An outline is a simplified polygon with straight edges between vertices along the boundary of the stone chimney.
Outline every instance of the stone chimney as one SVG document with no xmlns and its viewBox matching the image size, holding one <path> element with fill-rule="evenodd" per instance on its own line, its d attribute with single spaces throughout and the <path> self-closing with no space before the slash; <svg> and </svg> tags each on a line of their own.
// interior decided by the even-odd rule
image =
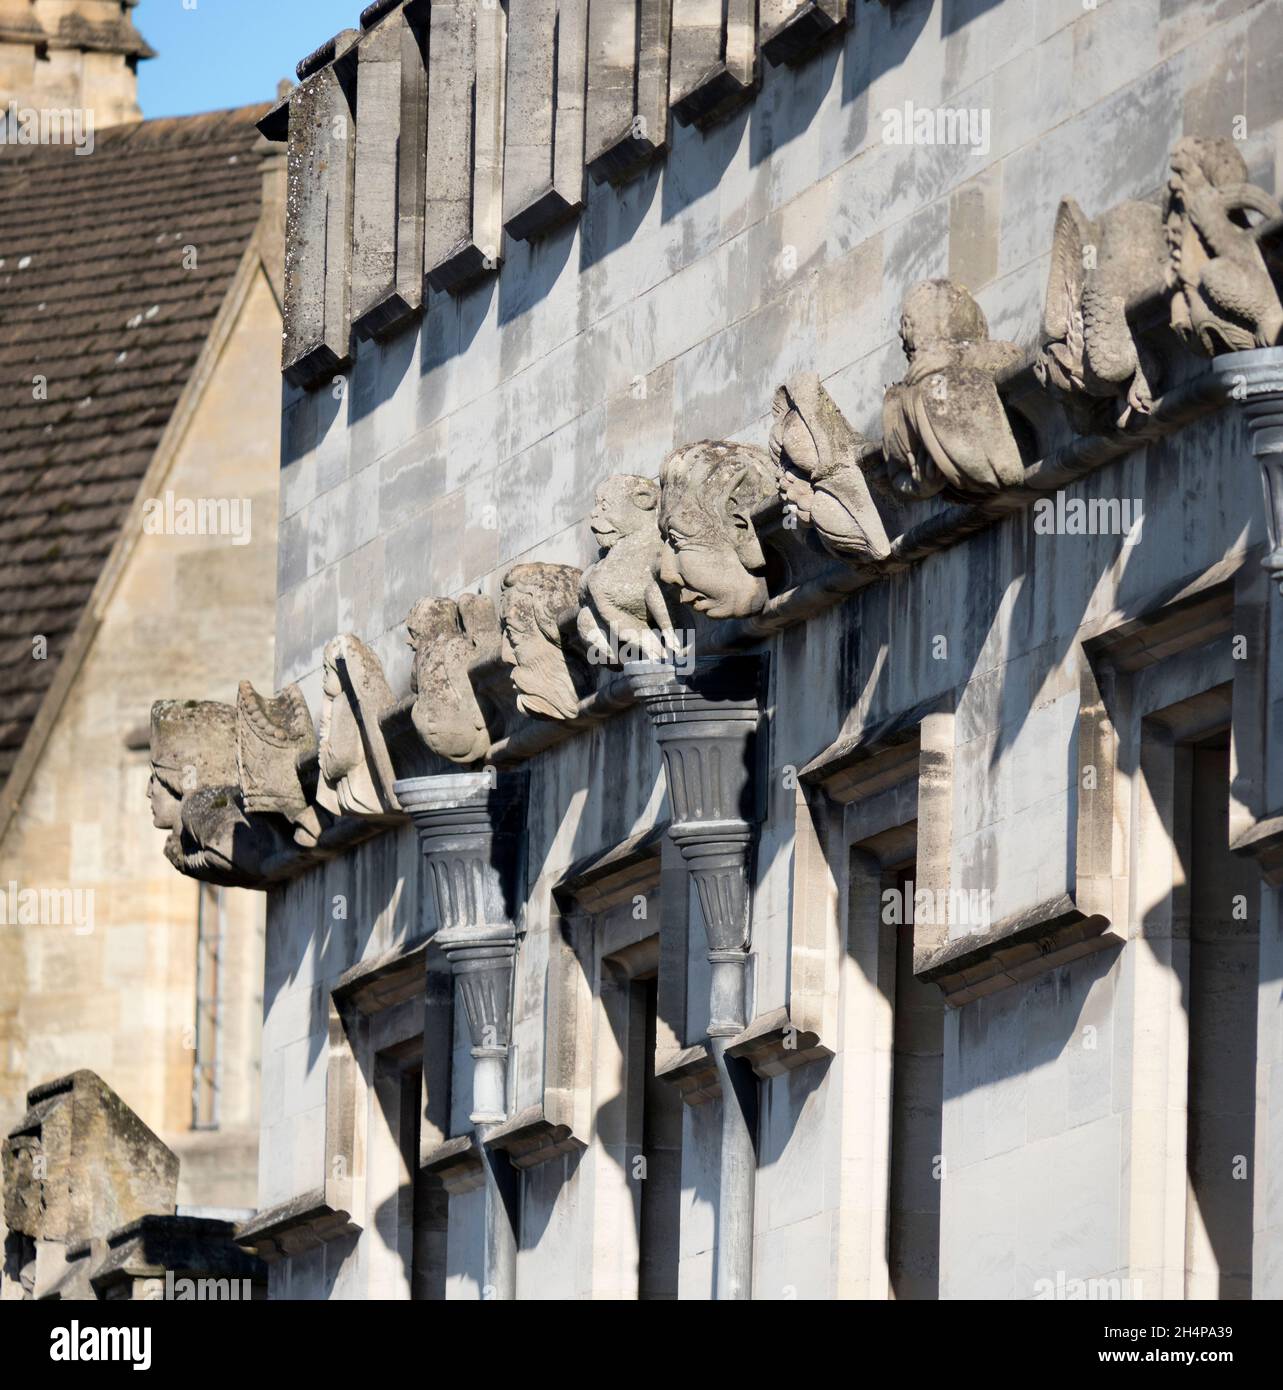
<svg viewBox="0 0 1283 1390">
<path fill-rule="evenodd" d="M 94 129 L 142 120 L 137 99 L 137 62 L 155 55 L 135 27 L 130 13 L 138 0 L 0 0 L 0 120 L 13 102 L 18 108 L 91 111 Z"/>
</svg>

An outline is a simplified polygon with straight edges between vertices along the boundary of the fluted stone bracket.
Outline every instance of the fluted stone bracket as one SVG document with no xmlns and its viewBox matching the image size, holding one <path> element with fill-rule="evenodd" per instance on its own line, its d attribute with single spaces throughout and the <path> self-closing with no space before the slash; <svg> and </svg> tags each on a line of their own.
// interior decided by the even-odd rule
<svg viewBox="0 0 1283 1390">
<path fill-rule="evenodd" d="M 1261 470 L 1269 544 L 1263 565 L 1283 591 L 1283 424 L 1283 347 L 1268 347 L 1220 355 L 1214 361 L 1211 372 L 1224 383 L 1227 400 L 1243 408 L 1252 450 Z"/>
<path fill-rule="evenodd" d="M 511 1036 L 513 980 L 520 909 L 526 791 L 526 774 L 462 773 L 402 780 L 395 785 L 398 797 L 415 824 L 427 865 L 438 926 L 434 941 L 444 953 L 453 971 L 458 1001 L 468 1025 L 474 1061 L 474 1123 L 497 1123 L 506 1118 L 506 1064 Z"/>
<path fill-rule="evenodd" d="M 687 864 L 701 903 L 712 970 L 710 1037 L 733 1037 L 745 1027 L 745 976 L 750 941 L 751 891 L 758 823 L 762 817 L 758 767 L 758 734 L 765 669 L 763 659 L 746 655 L 697 664 L 690 675 L 681 675 L 671 663 L 631 663 L 624 668 L 636 697 L 651 719 L 664 760 L 673 817 L 669 832 Z"/>
</svg>

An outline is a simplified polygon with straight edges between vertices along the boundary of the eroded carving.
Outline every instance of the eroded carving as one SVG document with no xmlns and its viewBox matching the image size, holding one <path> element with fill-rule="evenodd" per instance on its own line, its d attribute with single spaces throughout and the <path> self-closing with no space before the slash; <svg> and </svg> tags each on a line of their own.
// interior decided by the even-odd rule
<svg viewBox="0 0 1283 1390">
<path fill-rule="evenodd" d="M 728 441 L 701 441 L 676 450 L 661 467 L 661 498 L 658 523 L 665 545 L 661 558 L 661 580 L 680 588 L 680 600 L 713 618 L 744 617 L 761 609 L 767 597 L 765 554 L 754 527 L 753 514 L 777 495 L 776 473 L 767 450 L 755 445 Z"/>
<path fill-rule="evenodd" d="M 317 749 L 317 735 L 302 690 L 293 683 L 275 697 L 262 697 L 248 680 L 241 681 L 238 689 L 236 734 L 239 783 L 246 813 L 273 813 L 285 816 L 294 826 L 294 842 L 306 848 L 315 847 L 323 831 L 319 808 L 312 804 L 300 773 L 300 761 Z"/>
<path fill-rule="evenodd" d="M 395 702 L 376 654 L 354 634 L 343 634 L 329 641 L 324 652 L 324 696 L 320 719 L 320 778 L 317 791 L 317 802 L 331 814 L 378 818 L 395 816 L 400 810 L 393 791 L 394 775 L 380 722 Z"/>
<path fill-rule="evenodd" d="M 779 491 L 784 502 L 792 507 L 801 524 L 813 527 L 827 550 L 838 557 L 858 562 L 879 561 L 890 555 L 890 542 L 863 471 L 863 461 L 881 450 L 850 426 L 815 373 L 801 373 L 777 389 L 773 403 L 774 422 L 770 436 L 770 452 L 779 469 Z"/>
<path fill-rule="evenodd" d="M 553 719 L 568 719 L 576 716 L 580 699 L 592 686 L 579 655 L 566 647 L 559 623 L 560 614 L 577 603 L 582 572 L 577 567 L 541 562 L 517 564 L 504 575 L 500 612 L 503 660 L 512 667 L 512 679 L 517 691 L 517 707 L 524 714 Z"/>
<path fill-rule="evenodd" d="M 490 728 L 495 716 L 474 687 L 469 673 L 471 667 L 499 658 L 502 636 L 492 601 L 481 595 L 468 593 L 457 601 L 443 597 L 420 599 L 406 621 L 410 644 L 416 654 L 410 684 L 415 697 L 412 716 L 416 730 L 430 750 L 455 763 L 468 764 L 484 757 L 498 730 Z"/>
<path fill-rule="evenodd" d="M 1040 383 L 1060 399 L 1072 426 L 1081 435 L 1125 427 L 1133 413 L 1150 414 L 1158 375 L 1158 360 L 1137 341 L 1126 318 L 1127 300 L 1162 280 L 1167 252 L 1160 211 L 1156 206 L 1128 200 L 1093 220 L 1086 217 L 1075 200 L 1066 197 L 1058 208 L 1044 311 L 1044 343 L 1034 367 Z"/>
<path fill-rule="evenodd" d="M 985 316 L 966 288 L 941 278 L 918 283 L 907 292 L 902 309 L 900 335 L 909 370 L 903 381 L 888 388 L 883 405 L 884 449 L 893 485 L 905 495 L 917 498 L 932 496 L 947 486 L 966 492 L 990 492 L 1021 483 L 1024 473 L 1018 448 L 995 385 L 996 374 L 1020 361 L 1022 354 L 1014 344 L 990 340 Z"/>
<path fill-rule="evenodd" d="M 657 481 L 631 474 L 608 477 L 598 489 L 589 524 L 603 556 L 585 571 L 580 585 L 578 628 L 592 662 L 615 666 L 625 659 L 660 659 L 666 650 L 675 650 L 679 644 L 667 598 L 659 580 L 664 546 L 658 527 L 660 487 Z"/>
<path fill-rule="evenodd" d="M 178 871 L 205 882 L 228 887 L 260 887 L 281 875 L 298 860 L 298 849 L 291 845 L 272 816 L 247 816 L 239 788 L 233 785 L 203 787 L 189 794 L 182 800 L 179 824 L 166 842 L 165 855 Z"/>
<path fill-rule="evenodd" d="M 154 826 L 174 832 L 179 826 L 183 798 L 206 786 L 239 786 L 237 755 L 237 717 L 235 708 L 222 702 L 161 700 L 152 705 L 150 746 L 151 772 L 148 790 Z"/>
<path fill-rule="evenodd" d="M 1184 137 L 1172 151 L 1164 211 L 1168 253 L 1168 284 L 1172 287 L 1171 326 L 1185 342 L 1209 355 L 1275 345 L 1283 335 L 1283 306 L 1249 228 L 1247 214 L 1252 211 L 1267 219 L 1280 217 L 1280 204 L 1248 180 L 1248 169 L 1233 140 Z"/>
</svg>

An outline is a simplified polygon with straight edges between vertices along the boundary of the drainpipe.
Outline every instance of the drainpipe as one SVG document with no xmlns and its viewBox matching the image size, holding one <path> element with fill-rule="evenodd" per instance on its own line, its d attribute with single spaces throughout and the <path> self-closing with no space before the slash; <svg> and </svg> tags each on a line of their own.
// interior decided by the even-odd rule
<svg viewBox="0 0 1283 1390">
<path fill-rule="evenodd" d="M 1220 355 L 1213 360 L 1211 375 L 1227 383 L 1226 399 L 1242 404 L 1253 452 L 1261 469 L 1269 546 L 1263 565 L 1283 591 L 1283 347 L 1268 347 Z"/>
<path fill-rule="evenodd" d="M 696 664 L 693 673 L 680 673 L 671 663 L 632 663 L 623 668 L 637 699 L 651 719 L 664 760 L 673 818 L 669 833 L 680 850 L 696 887 L 705 927 L 711 968 L 709 1046 L 720 1080 L 722 1125 L 715 1298 L 719 1300 L 750 1299 L 752 1287 L 758 1084 L 747 1062 L 726 1055 L 731 1040 L 747 1026 L 752 877 L 760 816 L 757 774 L 757 741 L 764 662 L 756 656 L 731 656 Z"/>
<path fill-rule="evenodd" d="M 484 1176 L 486 1223 L 483 1281 L 486 1299 L 515 1299 L 518 1201 L 518 1180 L 505 1155 L 486 1148 L 487 1130 L 507 1118 L 508 1070 L 522 862 L 526 774 L 484 772 L 403 779 L 395 784 L 396 796 L 417 827 L 437 913 L 436 942 L 451 965 L 456 1003 L 468 1022 L 473 1062 L 471 1119 Z"/>
</svg>

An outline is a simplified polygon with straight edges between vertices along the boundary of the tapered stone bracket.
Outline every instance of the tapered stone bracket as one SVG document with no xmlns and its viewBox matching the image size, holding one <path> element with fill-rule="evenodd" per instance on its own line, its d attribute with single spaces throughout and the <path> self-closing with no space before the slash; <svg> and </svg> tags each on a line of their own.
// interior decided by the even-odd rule
<svg viewBox="0 0 1283 1390">
<path fill-rule="evenodd" d="M 629 663 L 624 669 L 637 698 L 651 718 L 664 759 L 673 814 L 670 835 L 689 867 L 700 900 L 712 970 L 710 1037 L 732 1037 L 746 1026 L 746 970 L 750 940 L 750 904 L 753 861 L 760 815 L 757 779 L 757 738 L 764 667 L 760 658 L 735 656 L 697 665 L 692 675 L 681 675 L 671 663 Z"/>
<path fill-rule="evenodd" d="M 673 0 L 669 101 L 674 118 L 684 127 L 693 124 L 702 129 L 726 118 L 752 96 L 758 81 L 756 0 Z"/>
<path fill-rule="evenodd" d="M 761 0 L 759 15 L 762 55 L 774 65 L 797 63 L 808 57 L 817 45 L 827 39 L 847 22 L 850 0 Z"/>
<path fill-rule="evenodd" d="M 1225 382 L 1227 399 L 1241 404 L 1245 414 L 1253 453 L 1261 468 L 1269 544 L 1263 565 L 1283 592 L 1283 347 L 1269 347 L 1220 355 L 1214 360 L 1211 372 Z"/>
<path fill-rule="evenodd" d="M 525 774 L 467 773 L 406 779 L 396 783 L 397 796 L 416 825 L 427 866 L 439 924 L 435 939 L 452 967 L 458 999 L 468 1023 L 474 1061 L 472 1122 L 493 1125 L 507 1118 L 507 1061 L 511 1036 L 513 975 L 517 943 L 526 784 Z"/>
</svg>

